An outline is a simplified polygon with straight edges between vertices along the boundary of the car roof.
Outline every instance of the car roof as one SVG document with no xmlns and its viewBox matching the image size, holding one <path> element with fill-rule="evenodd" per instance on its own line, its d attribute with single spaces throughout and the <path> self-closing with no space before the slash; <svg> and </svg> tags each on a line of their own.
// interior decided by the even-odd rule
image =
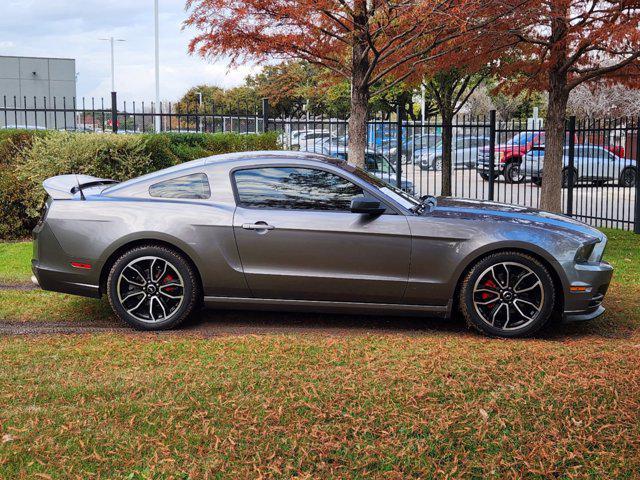
<svg viewBox="0 0 640 480">
<path fill-rule="evenodd" d="M 238 152 L 216 155 L 186 162 L 138 177 L 129 180 L 107 188 L 102 191 L 103 195 L 118 193 L 140 184 L 152 181 L 157 178 L 164 177 L 171 174 L 176 174 L 211 165 L 220 166 L 226 166 L 230 170 L 236 166 L 246 166 L 252 163 L 260 163 L 271 162 L 276 163 L 284 161 L 313 161 L 338 166 L 345 166 L 347 162 L 334 157 L 315 153 L 300 151 L 254 151 Z"/>
</svg>

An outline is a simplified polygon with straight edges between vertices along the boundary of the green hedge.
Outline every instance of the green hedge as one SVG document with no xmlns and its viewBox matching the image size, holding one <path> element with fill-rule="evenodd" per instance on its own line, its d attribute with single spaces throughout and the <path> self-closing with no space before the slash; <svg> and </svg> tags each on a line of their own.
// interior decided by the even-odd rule
<svg viewBox="0 0 640 480">
<path fill-rule="evenodd" d="M 212 155 L 237 151 L 270 150 L 279 148 L 276 133 L 242 135 L 230 133 L 202 134 L 181 134 L 177 133 L 157 134 L 121 135 L 83 133 L 0 130 L 0 238 L 9 239 L 27 237 L 37 221 L 46 195 L 40 183 L 48 177 L 68 173 L 80 173 L 122 181 L 187 161 Z"/>
</svg>

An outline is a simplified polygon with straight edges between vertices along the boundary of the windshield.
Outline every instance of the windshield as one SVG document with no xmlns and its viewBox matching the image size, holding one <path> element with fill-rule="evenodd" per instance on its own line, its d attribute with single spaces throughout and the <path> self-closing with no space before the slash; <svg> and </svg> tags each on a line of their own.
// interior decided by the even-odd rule
<svg viewBox="0 0 640 480">
<path fill-rule="evenodd" d="M 521 132 L 513 137 L 512 139 L 507 142 L 507 146 L 524 146 L 533 141 L 536 135 L 534 132 Z"/>
<path fill-rule="evenodd" d="M 377 189 L 386 196 L 389 197 L 405 208 L 410 209 L 414 208 L 420 205 L 420 201 L 402 190 L 367 172 L 358 167 L 350 164 L 343 164 L 341 167 L 365 181 Z"/>
</svg>

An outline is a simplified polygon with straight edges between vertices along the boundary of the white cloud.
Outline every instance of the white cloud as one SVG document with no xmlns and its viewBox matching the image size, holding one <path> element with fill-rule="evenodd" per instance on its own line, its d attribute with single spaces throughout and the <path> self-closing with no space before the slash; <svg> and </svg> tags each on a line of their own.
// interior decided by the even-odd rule
<svg viewBox="0 0 640 480">
<path fill-rule="evenodd" d="M 110 36 L 126 39 L 125 43 L 117 43 L 115 48 L 116 88 L 122 100 L 151 102 L 154 96 L 154 49 L 153 0 L 134 0 L 127 2 L 105 2 L 101 0 L 5 0 L 0 18 L 0 55 L 50 56 L 54 57 L 75 58 L 78 75 L 77 97 L 108 97 L 111 91 L 109 49 L 108 42 L 98 40 Z M 188 87 L 204 83 L 227 87 L 241 84 L 246 75 L 257 71 L 257 67 L 251 65 L 229 69 L 228 63 L 221 61 L 213 63 L 187 53 L 188 43 L 194 32 L 182 31 L 182 23 L 186 17 L 183 0 L 160 0 L 160 57 L 161 97 L 167 100 L 176 100 Z"/>
</svg>

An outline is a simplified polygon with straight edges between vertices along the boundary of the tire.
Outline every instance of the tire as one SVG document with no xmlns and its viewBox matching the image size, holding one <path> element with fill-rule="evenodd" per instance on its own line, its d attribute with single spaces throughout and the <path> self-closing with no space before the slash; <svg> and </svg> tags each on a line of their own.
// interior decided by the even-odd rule
<svg viewBox="0 0 640 480">
<path fill-rule="evenodd" d="M 569 167 L 565 167 L 562 171 L 562 187 L 565 188 L 569 188 Z M 575 168 L 573 171 L 573 176 L 572 183 L 571 187 L 575 187 L 577 183 L 578 176 L 578 172 Z"/>
<path fill-rule="evenodd" d="M 549 272 L 535 257 L 519 252 L 508 251 L 491 254 L 478 261 L 465 276 L 462 281 L 458 298 L 461 312 L 469 326 L 486 335 L 505 338 L 514 338 L 532 335 L 546 325 L 554 313 L 555 295 L 555 288 Z M 509 277 L 504 274 L 508 269 Z"/>
<path fill-rule="evenodd" d="M 119 319 L 138 330 L 154 331 L 175 328 L 188 318 L 201 299 L 201 291 L 197 275 L 192 265 L 181 255 L 167 247 L 155 245 L 147 245 L 133 248 L 120 256 L 114 263 L 109 272 L 107 282 L 107 295 L 112 308 Z M 151 270 L 154 276 L 149 276 Z"/>
<path fill-rule="evenodd" d="M 534 178 L 533 177 L 532 181 L 536 186 L 541 187 L 542 185 L 542 178 L 538 177 Z"/>
<path fill-rule="evenodd" d="M 523 182 L 525 178 L 525 175 L 521 173 L 520 164 L 516 162 L 509 162 L 506 166 L 503 174 L 507 183 L 514 184 L 518 184 Z"/>
<path fill-rule="evenodd" d="M 623 187 L 634 187 L 638 179 L 638 172 L 637 168 L 631 167 L 626 167 L 621 173 L 619 180 L 619 185 Z"/>
<path fill-rule="evenodd" d="M 480 177 L 485 181 L 489 181 L 490 179 L 490 174 L 481 172 L 480 174 L 479 172 Z M 493 178 L 496 179 L 500 175 L 494 173 Z"/>
</svg>

